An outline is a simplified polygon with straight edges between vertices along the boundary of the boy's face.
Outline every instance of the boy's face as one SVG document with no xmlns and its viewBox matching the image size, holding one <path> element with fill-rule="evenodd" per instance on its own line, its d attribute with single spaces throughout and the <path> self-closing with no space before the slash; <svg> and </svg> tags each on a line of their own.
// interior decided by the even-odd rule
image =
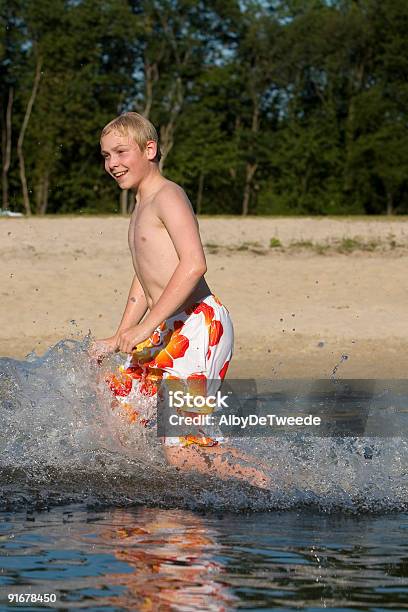
<svg viewBox="0 0 408 612">
<path fill-rule="evenodd" d="M 148 170 L 149 164 L 148 155 L 141 151 L 137 143 L 129 136 L 122 136 L 117 132 L 111 131 L 101 139 L 101 153 L 105 160 L 105 169 L 117 182 L 121 189 L 128 189 L 138 186 Z"/>
</svg>

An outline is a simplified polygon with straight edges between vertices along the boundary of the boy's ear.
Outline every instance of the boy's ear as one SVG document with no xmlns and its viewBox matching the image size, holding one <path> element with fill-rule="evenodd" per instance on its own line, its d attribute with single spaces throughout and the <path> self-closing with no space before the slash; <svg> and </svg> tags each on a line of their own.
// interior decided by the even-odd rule
<svg viewBox="0 0 408 612">
<path fill-rule="evenodd" d="M 149 140 L 146 144 L 146 149 L 145 149 L 149 160 L 154 160 L 157 154 L 157 144 L 158 143 L 153 140 Z"/>
</svg>

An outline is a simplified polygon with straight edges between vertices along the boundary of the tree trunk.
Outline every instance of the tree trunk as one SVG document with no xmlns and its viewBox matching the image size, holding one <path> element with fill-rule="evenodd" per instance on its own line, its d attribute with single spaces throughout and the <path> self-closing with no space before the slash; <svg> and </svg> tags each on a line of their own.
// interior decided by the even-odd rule
<svg viewBox="0 0 408 612">
<path fill-rule="evenodd" d="M 48 205 L 48 199 L 49 177 L 49 171 L 44 171 L 39 180 L 36 191 L 36 210 L 37 214 L 41 215 L 45 215 Z"/>
<path fill-rule="evenodd" d="M 258 164 L 254 163 L 246 162 L 246 168 L 245 183 L 243 199 L 242 204 L 242 215 L 248 215 L 250 197 L 251 193 L 252 185 L 253 178 L 257 169 Z M 251 133 L 255 139 L 258 132 L 259 126 L 259 107 L 256 99 L 253 93 L 253 113 L 252 118 Z"/>
<path fill-rule="evenodd" d="M 392 215 L 394 214 L 393 199 L 392 192 L 389 190 L 388 189 L 386 194 L 387 196 L 387 203 L 386 214 L 388 215 Z"/>
<path fill-rule="evenodd" d="M 46 212 L 48 207 L 49 182 L 49 172 L 46 172 L 45 177 L 44 175 L 43 190 L 43 195 L 41 209 L 40 214 L 45 215 Z"/>
<path fill-rule="evenodd" d="M 134 190 L 130 190 L 130 193 L 128 201 L 128 214 L 132 214 L 134 210 L 136 203 L 136 193 Z"/>
<path fill-rule="evenodd" d="M 167 156 L 173 147 L 174 141 L 174 134 L 176 126 L 176 122 L 179 114 L 181 111 L 184 97 L 183 94 L 183 85 L 180 77 L 177 77 L 172 87 L 172 90 L 169 96 L 170 100 L 172 100 L 171 106 L 170 117 L 168 123 L 160 127 L 161 158 L 159 165 L 160 170 L 162 170 Z"/>
<path fill-rule="evenodd" d="M 169 123 L 160 127 L 160 132 L 161 154 L 161 158 L 159 164 L 160 171 L 163 171 L 164 163 L 168 154 L 173 146 L 173 126 Z"/>
<path fill-rule="evenodd" d="M 11 148 L 12 128 L 11 119 L 12 115 L 13 97 L 14 91 L 12 87 L 10 87 L 9 92 L 6 112 L 5 123 L 2 130 L 2 155 L 3 159 L 2 172 L 2 205 L 4 210 L 8 210 L 9 208 L 8 174 L 11 160 Z"/>
<path fill-rule="evenodd" d="M 345 130 L 345 138 L 346 160 L 345 165 L 344 186 L 344 190 L 346 193 L 351 191 L 353 186 L 352 167 L 351 163 L 352 149 L 354 141 L 354 130 L 355 108 L 355 102 L 354 97 L 352 97 L 349 106 L 348 113 L 346 121 Z"/>
<path fill-rule="evenodd" d="M 345 164 L 344 187 L 344 192 L 351 192 L 353 188 L 354 173 L 351 162 L 354 142 L 355 140 L 355 131 L 356 127 L 355 123 L 356 101 L 356 96 L 362 91 L 363 87 L 365 67 L 365 63 L 363 62 L 358 65 L 355 71 L 352 71 L 350 78 L 349 93 L 349 100 L 348 110 L 345 127 L 345 147 L 346 159 Z"/>
<path fill-rule="evenodd" d="M 204 179 L 204 174 L 201 170 L 199 177 L 198 184 L 197 198 L 196 209 L 197 215 L 201 214 L 202 204 L 203 193 Z"/>
<path fill-rule="evenodd" d="M 254 164 L 246 163 L 246 176 L 242 206 L 242 215 L 248 215 L 250 197 L 251 193 L 252 183 L 253 178 L 255 174 L 258 164 Z"/>
<path fill-rule="evenodd" d="M 129 205 L 129 190 L 125 189 L 127 190 L 122 190 L 120 194 L 120 205 L 121 215 L 125 217 L 128 213 Z"/>
<path fill-rule="evenodd" d="M 301 176 L 299 180 L 301 187 L 301 191 L 300 200 L 303 201 L 303 200 L 306 195 L 308 189 L 311 172 L 312 169 L 308 159 L 306 161 L 306 169 L 303 174 L 302 177 Z"/>
<path fill-rule="evenodd" d="M 153 91 L 154 83 L 159 79 L 159 75 L 157 63 L 150 63 L 145 61 L 144 67 L 145 83 L 145 108 L 141 114 L 148 119 L 149 117 L 153 102 Z"/>
<path fill-rule="evenodd" d="M 24 205 L 27 216 L 31 216 L 31 208 L 27 184 L 23 148 L 24 138 L 31 114 L 33 105 L 36 97 L 41 76 L 42 59 L 38 56 L 37 60 L 36 69 L 33 86 L 26 110 L 22 125 L 18 139 L 17 148 L 18 157 L 19 161 L 20 177 L 22 188 Z"/>
</svg>

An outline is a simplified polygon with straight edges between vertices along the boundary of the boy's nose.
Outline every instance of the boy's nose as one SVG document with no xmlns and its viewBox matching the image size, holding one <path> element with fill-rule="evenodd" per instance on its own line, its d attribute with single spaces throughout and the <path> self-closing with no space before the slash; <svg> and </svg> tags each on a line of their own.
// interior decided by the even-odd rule
<svg viewBox="0 0 408 612">
<path fill-rule="evenodd" d="M 111 157 L 110 161 L 109 159 L 109 169 L 111 170 L 115 169 L 118 165 L 118 161 L 114 157 Z"/>
</svg>

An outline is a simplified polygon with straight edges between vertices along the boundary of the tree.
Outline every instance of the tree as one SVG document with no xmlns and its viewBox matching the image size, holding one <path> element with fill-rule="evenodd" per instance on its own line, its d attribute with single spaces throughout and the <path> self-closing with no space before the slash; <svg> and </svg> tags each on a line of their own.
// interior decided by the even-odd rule
<svg viewBox="0 0 408 612">
<path fill-rule="evenodd" d="M 408 62 L 406 51 L 408 24 L 408 5 L 402 0 L 153 0 L 7 0 L 0 0 L 0 108 L 3 207 L 37 212 L 117 212 L 119 190 L 103 173 L 98 143 L 101 128 L 116 115 L 127 110 L 137 110 L 156 124 L 161 138 L 163 172 L 184 185 L 200 213 L 282 214 L 407 213 L 407 164 Z M 128 213 L 129 194 L 122 193 L 121 210 Z"/>
</svg>

